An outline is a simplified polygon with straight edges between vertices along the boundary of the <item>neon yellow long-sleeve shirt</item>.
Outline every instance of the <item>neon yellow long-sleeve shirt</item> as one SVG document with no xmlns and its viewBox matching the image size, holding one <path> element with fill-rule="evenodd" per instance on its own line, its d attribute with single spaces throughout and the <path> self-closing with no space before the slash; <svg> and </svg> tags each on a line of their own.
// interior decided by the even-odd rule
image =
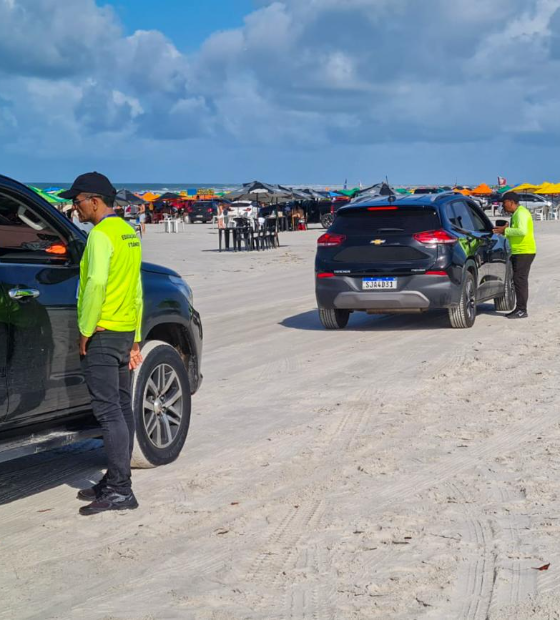
<svg viewBox="0 0 560 620">
<path fill-rule="evenodd" d="M 140 270 L 141 266 L 141 247 L 139 239 L 132 228 L 121 217 L 109 216 L 96 225 L 89 234 L 87 244 L 80 265 L 80 281 L 77 306 L 78 310 L 78 323 L 80 334 L 90 337 L 98 327 L 108 330 L 120 332 L 135 331 L 135 341 L 140 342 L 143 305 L 142 287 Z"/>
<path fill-rule="evenodd" d="M 536 254 L 536 243 L 534 235 L 534 230 L 532 215 L 528 209 L 520 205 L 512 215 L 510 226 L 505 229 L 505 235 L 509 241 L 512 250 L 512 254 Z"/>
</svg>

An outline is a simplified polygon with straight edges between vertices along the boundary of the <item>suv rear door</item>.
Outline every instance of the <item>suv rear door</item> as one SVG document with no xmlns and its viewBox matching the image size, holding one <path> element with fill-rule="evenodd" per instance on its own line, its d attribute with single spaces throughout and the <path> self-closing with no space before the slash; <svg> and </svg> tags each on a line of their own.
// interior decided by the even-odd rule
<svg viewBox="0 0 560 620">
<path fill-rule="evenodd" d="M 89 402 L 89 396 L 81 370 L 77 344 L 78 336 L 76 313 L 76 297 L 79 273 L 79 264 L 76 258 L 70 259 L 70 244 L 80 240 L 79 232 L 73 237 L 71 224 L 66 227 L 37 202 L 21 194 L 0 190 L 0 278 L 10 302 L 7 320 L 10 346 L 7 355 L 9 407 L 6 422 L 10 426 L 59 417 L 73 409 L 85 408 Z"/>
<path fill-rule="evenodd" d="M 385 274 L 389 275 L 407 275 L 427 269 L 433 265 L 438 256 L 438 246 L 426 246 L 413 238 L 415 233 L 439 229 L 442 225 L 435 208 L 421 206 L 399 205 L 380 206 L 346 207 L 339 211 L 329 232 L 345 235 L 346 239 L 342 245 L 331 252 L 329 262 L 334 272 L 361 275 Z"/>
</svg>

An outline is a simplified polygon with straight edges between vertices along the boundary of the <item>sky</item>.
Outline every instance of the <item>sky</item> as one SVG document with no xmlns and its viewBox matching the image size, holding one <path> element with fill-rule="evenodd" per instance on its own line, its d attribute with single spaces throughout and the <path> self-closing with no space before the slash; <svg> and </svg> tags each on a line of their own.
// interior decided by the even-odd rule
<svg viewBox="0 0 560 620">
<path fill-rule="evenodd" d="M 86 170 L 101 170 L 117 183 L 240 183 L 256 179 L 287 184 L 369 184 L 387 178 L 395 184 L 495 183 L 498 174 L 513 182 L 560 181 L 560 80 L 560 0 L 159 0 L 0 0 L 0 172 L 24 181 L 67 182 Z"/>
</svg>

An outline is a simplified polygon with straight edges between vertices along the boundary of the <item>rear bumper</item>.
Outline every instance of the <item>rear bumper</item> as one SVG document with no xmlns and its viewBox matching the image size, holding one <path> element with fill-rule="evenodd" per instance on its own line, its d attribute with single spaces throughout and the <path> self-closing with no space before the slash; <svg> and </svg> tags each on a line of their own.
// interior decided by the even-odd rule
<svg viewBox="0 0 560 620">
<path fill-rule="evenodd" d="M 452 307 L 458 305 L 461 293 L 461 286 L 451 281 L 448 277 L 428 275 L 415 275 L 409 276 L 397 277 L 397 290 L 361 291 L 362 277 L 338 276 L 322 279 L 316 279 L 316 295 L 318 304 L 321 308 L 373 311 L 410 311 Z"/>
</svg>

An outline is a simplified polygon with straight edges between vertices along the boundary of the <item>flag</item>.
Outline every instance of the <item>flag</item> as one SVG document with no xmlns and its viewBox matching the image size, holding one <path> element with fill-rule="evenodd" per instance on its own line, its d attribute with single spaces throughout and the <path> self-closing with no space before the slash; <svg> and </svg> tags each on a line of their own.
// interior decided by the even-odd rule
<svg viewBox="0 0 560 620">
<path fill-rule="evenodd" d="M 505 178 L 498 176 L 498 186 L 501 187 L 505 187 L 507 183 L 506 178 Z"/>
<path fill-rule="evenodd" d="M 344 184 L 344 189 L 347 190 L 348 188 L 348 182 L 346 178 Z"/>
</svg>

